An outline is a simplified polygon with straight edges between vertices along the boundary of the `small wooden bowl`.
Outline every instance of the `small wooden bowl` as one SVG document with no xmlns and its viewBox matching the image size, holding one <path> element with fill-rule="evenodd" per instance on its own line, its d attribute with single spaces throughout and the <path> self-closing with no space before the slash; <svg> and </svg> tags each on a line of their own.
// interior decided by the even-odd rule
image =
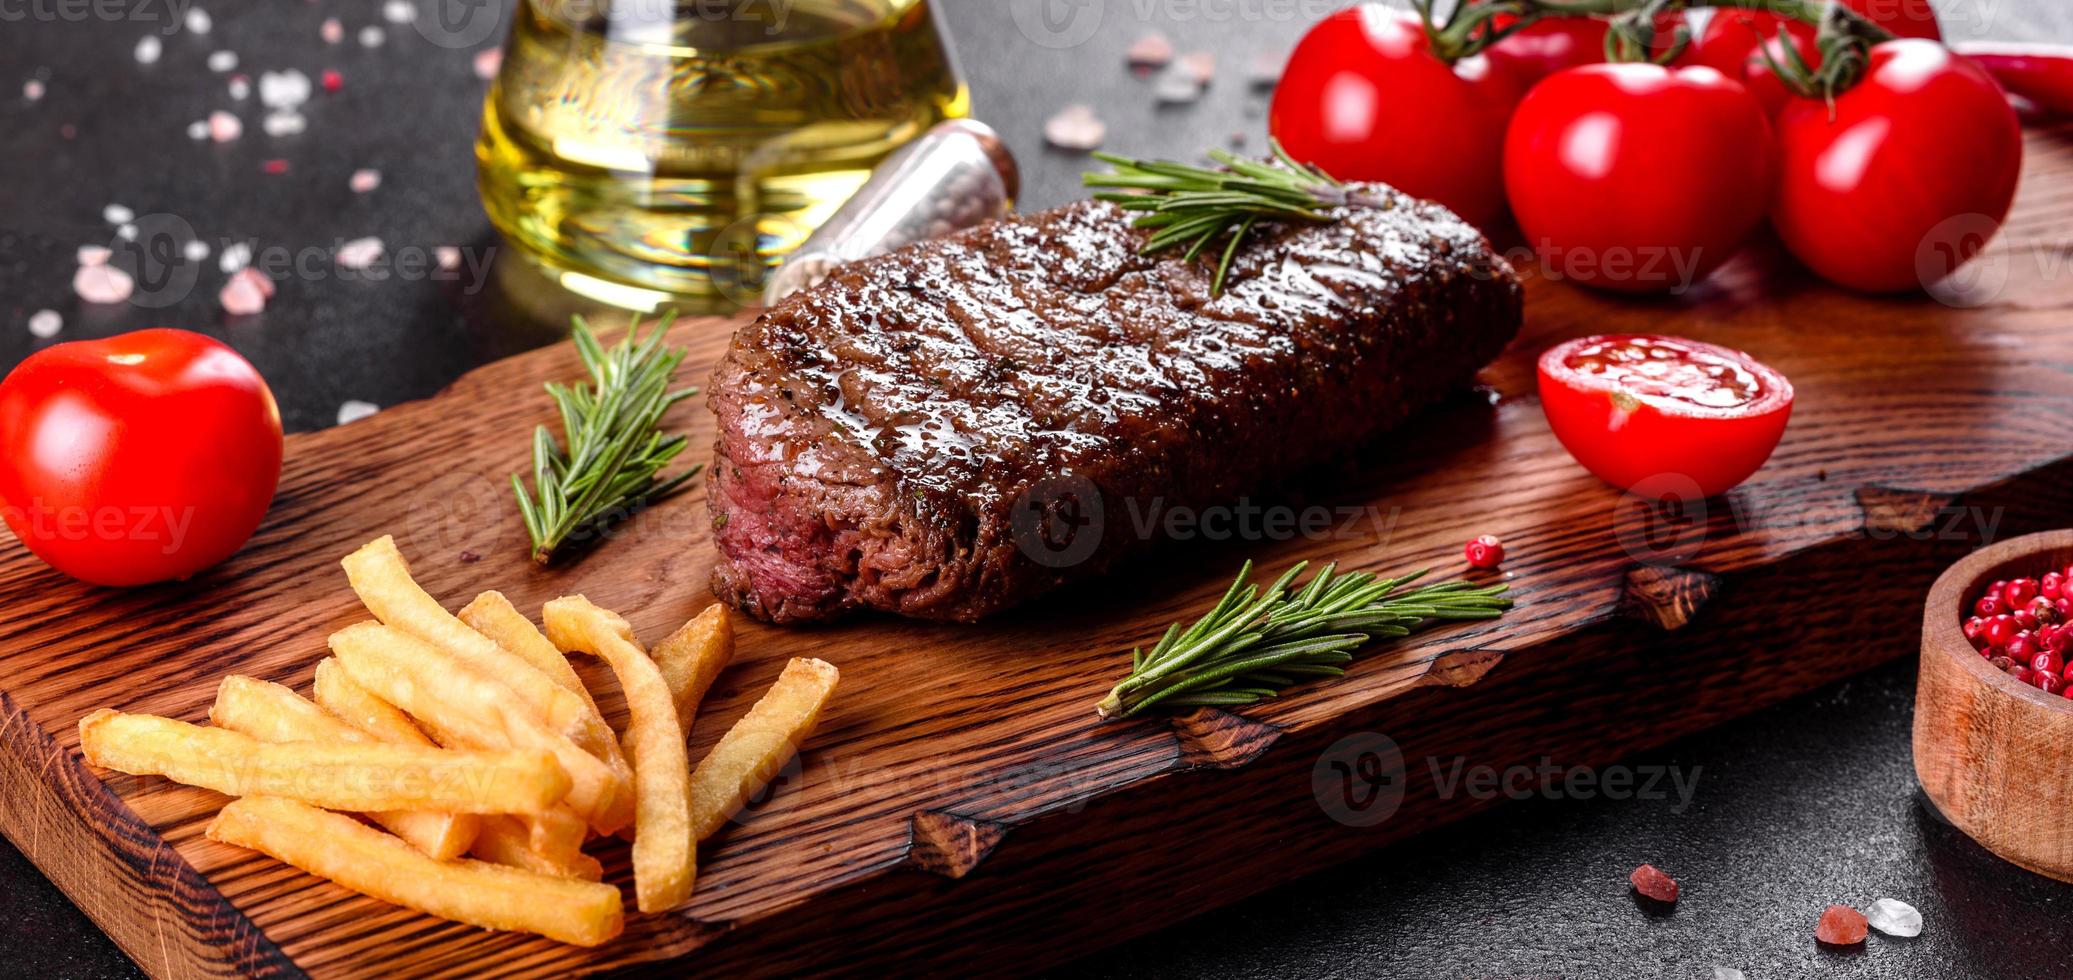
<svg viewBox="0 0 2073 980">
<path fill-rule="evenodd" d="M 1925 791 L 1947 819 L 1997 856 L 2030 870 L 2063 881 L 2073 881 L 2073 720 L 2073 700 L 2021 683 L 1993 667 L 1963 636 L 1961 625 L 1977 598 L 1992 580 L 2035 577 L 2073 562 L 2073 529 L 2027 535 L 1988 546 L 1957 562 L 1937 579 L 1925 603 L 1913 736 L 1914 766 Z"/>
</svg>

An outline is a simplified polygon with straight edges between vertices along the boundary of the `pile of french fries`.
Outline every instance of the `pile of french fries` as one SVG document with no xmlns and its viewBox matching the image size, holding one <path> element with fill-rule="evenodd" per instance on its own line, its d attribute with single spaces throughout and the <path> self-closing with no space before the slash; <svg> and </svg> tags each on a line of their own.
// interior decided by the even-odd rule
<svg viewBox="0 0 2073 980">
<path fill-rule="evenodd" d="M 454 615 L 416 583 L 392 538 L 384 536 L 343 559 L 349 582 L 373 617 L 329 636 L 330 657 L 316 665 L 312 700 L 280 684 L 235 674 L 222 680 L 207 726 L 102 708 L 80 720 L 81 750 L 92 765 L 138 775 L 156 775 L 233 796 L 206 831 L 212 840 L 253 849 L 363 894 L 425 913 L 490 929 L 523 931 L 586 947 L 605 943 L 623 929 L 622 896 L 584 846 L 596 837 L 629 836 L 637 909 L 652 914 L 684 904 L 694 889 L 697 843 L 714 832 L 781 769 L 813 730 L 839 675 L 818 659 L 793 659 L 767 694 L 693 768 L 686 745 L 694 711 L 734 650 L 725 607 L 712 606 L 648 651 L 624 619 L 578 595 L 553 599 L 543 608 L 544 632 L 496 591 L 484 592 Z M 624 732 L 614 732 L 568 659 L 578 653 L 601 658 L 616 677 L 631 716 Z"/>
</svg>

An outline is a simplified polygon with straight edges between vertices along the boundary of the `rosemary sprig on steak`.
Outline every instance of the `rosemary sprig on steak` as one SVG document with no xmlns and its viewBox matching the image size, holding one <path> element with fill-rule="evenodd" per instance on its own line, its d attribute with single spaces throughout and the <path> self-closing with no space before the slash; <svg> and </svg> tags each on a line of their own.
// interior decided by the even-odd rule
<svg viewBox="0 0 2073 980">
<path fill-rule="evenodd" d="M 510 477 L 537 563 L 545 564 L 580 530 L 592 530 L 676 491 L 702 468 L 697 465 L 660 482 L 655 475 L 687 445 L 684 435 L 662 435 L 658 424 L 669 407 L 697 393 L 695 388 L 667 390 L 684 352 L 661 345 L 672 317 L 664 317 L 644 340 L 638 338 L 639 322 L 633 322 L 619 343 L 606 350 L 581 317 L 574 320 L 573 339 L 591 383 L 586 386 L 544 385 L 559 411 L 568 446 L 565 451 L 544 425 L 536 427 L 533 443 L 533 482 L 537 496 L 529 493 L 519 473 Z"/>
<path fill-rule="evenodd" d="M 1252 160 L 1221 150 L 1210 150 L 1208 156 L 1225 169 L 1212 169 L 1170 161 L 1144 160 L 1097 152 L 1093 156 L 1116 167 L 1116 171 L 1083 174 L 1084 186 L 1118 189 L 1093 195 L 1128 211 L 1141 212 L 1131 224 L 1154 231 L 1139 250 L 1144 255 L 1185 244 L 1184 260 L 1193 262 L 1216 240 L 1228 238 L 1215 263 L 1211 293 L 1219 294 L 1240 243 L 1259 221 L 1330 222 L 1325 209 L 1350 206 L 1388 209 L 1393 205 L 1389 197 L 1346 186 L 1317 168 L 1297 162 L 1271 139 L 1275 163 Z"/>
<path fill-rule="evenodd" d="M 1341 676 L 1354 651 L 1375 639 L 1402 637 L 1433 621 L 1493 619 L 1511 606 L 1504 585 L 1477 587 L 1460 580 L 1408 588 L 1426 572 L 1386 580 L 1364 572 L 1336 574 L 1336 565 L 1327 565 L 1291 596 L 1288 591 L 1308 563 L 1298 563 L 1263 591 L 1248 581 L 1253 567 L 1249 561 L 1214 609 L 1186 629 L 1175 622 L 1149 654 L 1133 649 L 1131 672 L 1096 708 L 1106 718 L 1127 717 L 1159 704 L 1167 707 L 1246 704 L 1277 695 L 1281 689 L 1307 679 Z"/>
</svg>

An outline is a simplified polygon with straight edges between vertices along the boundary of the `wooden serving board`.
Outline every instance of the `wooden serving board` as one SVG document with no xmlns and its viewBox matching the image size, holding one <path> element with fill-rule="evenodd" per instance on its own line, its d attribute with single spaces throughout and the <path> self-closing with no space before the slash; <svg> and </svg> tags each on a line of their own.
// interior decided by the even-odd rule
<svg viewBox="0 0 2073 980">
<path fill-rule="evenodd" d="M 567 344 L 482 367 L 437 396 L 331 430 L 291 437 L 279 496 L 266 526 L 233 561 L 189 582 L 123 591 L 86 588 L 47 570 L 12 541 L 0 545 L 0 829 L 153 975 L 548 975 L 607 970 L 1023 972 L 1087 953 L 1477 810 L 1487 799 L 1437 787 L 1434 766 L 1601 765 L 1909 652 L 1918 600 L 1940 568 L 1981 541 L 2065 523 L 2073 507 L 2073 264 L 2061 235 L 2073 215 L 2073 154 L 2061 133 L 2034 133 L 2018 213 L 1996 242 L 1970 309 L 1914 298 L 1863 298 L 1824 288 L 1763 247 L 1681 301 L 1625 300 L 1532 281 L 1526 334 L 1485 376 L 1487 391 L 1459 398 L 1309 484 L 1310 499 L 1265 501 L 1334 515 L 1316 537 L 1192 542 L 980 626 L 928 625 L 878 618 L 798 631 L 745 624 L 738 657 L 697 717 L 695 759 L 796 655 L 836 662 L 844 680 L 820 731 L 774 795 L 703 847 L 698 893 L 676 914 L 632 917 L 624 938 L 590 951 L 454 925 L 364 899 L 253 853 L 207 842 L 201 830 L 224 799 L 204 791 L 89 769 L 77 754 L 76 719 L 101 705 L 201 721 L 221 677 L 240 672 L 306 689 L 327 633 L 364 617 L 336 561 L 368 538 L 393 532 L 427 588 L 453 607 L 496 587 L 531 612 L 554 595 L 582 591 L 656 638 L 705 606 L 713 556 L 702 495 L 690 493 L 642 515 L 605 548 L 552 572 L 531 567 L 504 475 L 525 465 L 528 429 L 551 414 L 539 384 L 578 373 Z M 1461 542 L 1484 531 L 1504 537 L 1518 608 L 1500 622 L 1440 629 L 1371 653 L 1341 681 L 1306 686 L 1261 707 L 1104 723 L 1091 710 L 1139 644 L 1205 609 L 1246 557 L 1276 568 L 1298 559 L 1335 559 L 1352 568 L 1458 570 Z M 1783 446 L 1755 480 L 1697 514 L 1662 513 L 1623 499 L 1576 467 L 1547 431 L 1533 392 L 1533 358 L 1555 339 L 1606 331 L 1676 332 L 1748 349 L 1792 377 L 1799 399 Z M 702 376 L 738 321 L 703 320 L 676 327 Z M 1363 731 L 1388 736 L 1404 764 L 1377 770 L 1339 739 Z M 707 446 L 711 420 L 693 403 L 674 419 Z M 624 845 L 600 845 L 611 881 L 630 878 Z"/>
</svg>

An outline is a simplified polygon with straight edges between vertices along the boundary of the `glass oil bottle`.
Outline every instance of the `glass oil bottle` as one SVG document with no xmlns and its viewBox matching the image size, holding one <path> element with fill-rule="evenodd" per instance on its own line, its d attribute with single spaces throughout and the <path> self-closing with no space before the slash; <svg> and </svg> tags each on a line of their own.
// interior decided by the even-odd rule
<svg viewBox="0 0 2073 980">
<path fill-rule="evenodd" d="M 882 158 L 942 120 L 966 115 L 968 98 L 927 0 L 519 0 L 500 73 L 490 92 L 477 149 L 480 191 L 491 219 L 505 237 L 567 287 L 590 298 L 644 311 L 667 305 L 690 311 L 724 310 L 754 300 L 768 272 L 850 196 Z"/>
</svg>

